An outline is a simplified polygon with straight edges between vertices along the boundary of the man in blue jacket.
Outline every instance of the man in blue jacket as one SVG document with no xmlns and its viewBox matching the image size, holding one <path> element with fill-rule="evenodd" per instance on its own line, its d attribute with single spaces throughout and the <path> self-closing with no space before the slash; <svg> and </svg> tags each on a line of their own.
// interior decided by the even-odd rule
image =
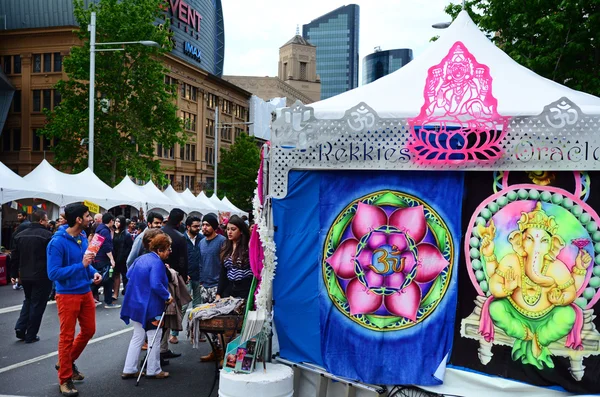
<svg viewBox="0 0 600 397">
<path fill-rule="evenodd" d="M 84 376 L 80 373 L 74 364 L 95 332 L 96 326 L 94 301 L 90 287 L 91 283 L 98 285 L 102 280 L 101 276 L 92 265 L 95 254 L 86 252 L 88 246 L 87 237 L 83 231 L 88 225 L 91 220 L 88 207 L 79 203 L 67 205 L 65 212 L 68 228 L 62 228 L 54 235 L 47 248 L 47 270 L 49 279 L 56 283 L 56 302 L 60 326 L 58 348 L 58 362 L 57 366 L 60 391 L 64 396 L 71 397 L 77 396 L 78 392 L 73 385 L 73 380 L 83 380 Z M 79 320 L 80 333 L 75 337 L 76 324 Z"/>
</svg>

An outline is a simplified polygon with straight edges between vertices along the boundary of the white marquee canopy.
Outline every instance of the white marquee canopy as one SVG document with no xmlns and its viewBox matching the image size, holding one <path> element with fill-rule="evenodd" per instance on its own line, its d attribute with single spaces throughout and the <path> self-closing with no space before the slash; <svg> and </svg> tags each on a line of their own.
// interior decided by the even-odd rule
<svg viewBox="0 0 600 397">
<path fill-rule="evenodd" d="M 462 42 L 464 46 L 474 57 L 478 63 L 488 66 L 493 80 L 493 95 L 498 101 L 498 113 L 503 116 L 527 116 L 540 114 L 548 104 L 555 102 L 564 97 L 570 98 L 583 112 L 590 115 L 600 114 L 600 98 L 569 88 L 542 77 L 517 63 L 488 39 L 473 22 L 466 11 L 462 11 L 450 27 L 441 32 L 439 39 L 433 43 L 420 55 L 400 69 L 371 83 L 322 101 L 311 104 L 315 112 L 315 117 L 322 119 L 332 119 L 344 116 L 345 111 L 363 102 L 372 108 L 381 118 L 393 118 L 416 117 L 420 112 L 423 104 L 424 84 L 427 80 L 429 68 L 440 63 L 441 59 L 449 52 L 456 42 Z"/>
</svg>

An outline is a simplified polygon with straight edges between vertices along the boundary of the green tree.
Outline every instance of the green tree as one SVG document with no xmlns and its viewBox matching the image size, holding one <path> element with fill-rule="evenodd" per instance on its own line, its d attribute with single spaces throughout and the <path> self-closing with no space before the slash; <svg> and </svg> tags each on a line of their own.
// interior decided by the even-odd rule
<svg viewBox="0 0 600 397">
<path fill-rule="evenodd" d="M 554 0 L 548 1 L 536 0 L 532 1 L 514 0 L 471 0 L 466 2 L 466 8 L 474 22 L 485 32 L 491 36 L 494 43 L 520 64 L 549 79 L 577 90 L 600 96 L 600 2 L 596 0 Z M 462 9 L 461 5 L 451 4 L 444 9 L 454 19 Z"/>
<path fill-rule="evenodd" d="M 113 46 L 123 51 L 96 52 L 96 92 L 98 96 L 95 106 L 94 151 L 94 171 L 104 181 L 112 186 L 126 174 L 145 180 L 152 178 L 160 184 L 165 184 L 159 161 L 154 159 L 155 143 L 169 148 L 178 142 L 182 142 L 182 127 L 175 102 L 177 90 L 164 83 L 166 70 L 161 61 L 162 56 L 172 49 L 172 40 L 168 29 L 169 21 L 166 17 L 166 0 L 102 0 L 96 3 L 90 2 L 87 9 L 83 0 L 74 0 L 74 13 L 80 28 L 77 33 L 84 45 L 72 47 L 70 55 L 64 61 L 64 68 L 69 80 L 60 81 L 56 86 L 62 97 L 61 103 L 52 112 L 45 110 L 49 122 L 40 134 L 55 139 L 55 163 L 62 168 L 69 168 L 76 172 L 86 168 L 88 160 L 87 146 L 80 143 L 88 137 L 88 115 L 90 34 L 87 28 L 93 10 L 97 15 L 97 30 L 96 39 L 98 43 L 150 40 L 158 43 L 160 47 L 149 47 L 137 44 Z"/>
<path fill-rule="evenodd" d="M 231 202 L 240 209 L 247 209 L 252 208 L 252 200 L 256 186 L 257 175 L 260 163 L 260 151 L 254 138 L 249 136 L 245 133 L 241 133 L 232 146 L 227 150 L 221 147 L 220 161 L 218 167 L 218 185 L 219 193 L 226 195 Z"/>
</svg>

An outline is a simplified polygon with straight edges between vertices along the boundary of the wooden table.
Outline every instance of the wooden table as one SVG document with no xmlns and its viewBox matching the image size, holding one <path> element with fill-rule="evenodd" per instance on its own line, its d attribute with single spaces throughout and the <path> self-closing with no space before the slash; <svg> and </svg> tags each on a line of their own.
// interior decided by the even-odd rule
<svg viewBox="0 0 600 397">
<path fill-rule="evenodd" d="M 226 348 L 225 339 L 226 333 L 231 333 L 228 343 L 235 338 L 236 333 L 241 331 L 243 323 L 244 315 L 220 315 L 207 320 L 193 320 L 198 322 L 198 330 L 205 335 L 209 343 L 210 343 L 213 354 L 217 358 L 215 361 L 215 373 L 212 385 L 208 396 L 210 397 L 214 390 L 219 374 L 219 367 L 220 361 L 218 358 L 218 344 L 213 342 L 209 334 L 215 334 L 219 337 L 223 351 L 224 353 Z"/>
</svg>

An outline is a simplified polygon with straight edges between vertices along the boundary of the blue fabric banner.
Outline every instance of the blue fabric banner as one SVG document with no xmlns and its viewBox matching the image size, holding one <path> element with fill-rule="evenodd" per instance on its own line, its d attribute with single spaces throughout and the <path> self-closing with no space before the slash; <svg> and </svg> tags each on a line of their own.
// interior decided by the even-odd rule
<svg viewBox="0 0 600 397">
<path fill-rule="evenodd" d="M 331 172 L 291 172 L 289 178 L 288 196 L 273 203 L 278 265 L 274 287 L 275 317 L 282 357 L 295 361 L 306 361 L 321 365 L 333 374 L 375 384 L 411 384 L 430 385 L 439 383 L 452 345 L 456 302 L 456 269 L 460 239 L 460 226 L 463 185 L 462 173 L 456 172 L 388 172 L 335 171 Z"/>
</svg>

